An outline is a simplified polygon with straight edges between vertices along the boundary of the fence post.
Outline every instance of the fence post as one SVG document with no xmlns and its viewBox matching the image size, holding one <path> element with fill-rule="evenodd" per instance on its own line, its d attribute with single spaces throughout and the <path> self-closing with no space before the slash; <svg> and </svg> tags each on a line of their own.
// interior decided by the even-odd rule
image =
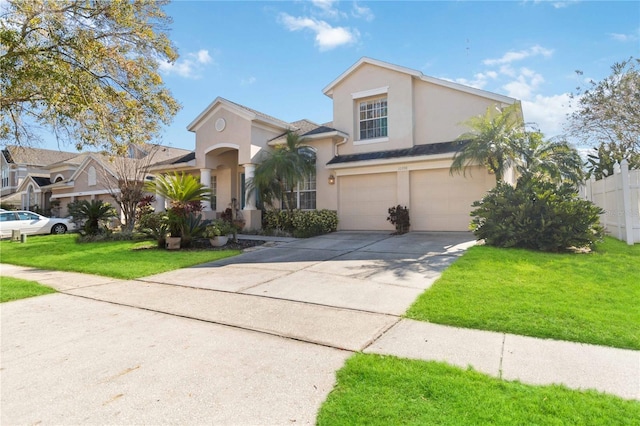
<svg viewBox="0 0 640 426">
<path fill-rule="evenodd" d="M 633 232 L 633 216 L 631 210 L 631 192 L 629 174 L 629 168 L 627 159 L 623 159 L 620 165 L 623 206 L 623 215 L 626 241 L 628 245 L 634 245 Z"/>
</svg>

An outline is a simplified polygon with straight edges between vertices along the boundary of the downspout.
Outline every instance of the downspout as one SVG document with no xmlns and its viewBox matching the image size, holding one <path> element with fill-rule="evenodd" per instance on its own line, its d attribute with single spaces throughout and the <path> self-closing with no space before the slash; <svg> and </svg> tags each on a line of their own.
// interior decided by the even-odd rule
<svg viewBox="0 0 640 426">
<path fill-rule="evenodd" d="M 339 156 L 338 151 L 338 146 L 345 144 L 348 140 L 348 137 L 344 137 L 342 141 L 335 144 L 334 155 L 335 157 Z"/>
</svg>

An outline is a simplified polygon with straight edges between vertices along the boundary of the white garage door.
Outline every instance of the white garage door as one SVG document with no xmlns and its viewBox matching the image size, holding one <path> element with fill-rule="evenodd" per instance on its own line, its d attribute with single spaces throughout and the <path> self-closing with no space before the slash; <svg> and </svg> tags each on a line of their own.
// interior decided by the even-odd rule
<svg viewBox="0 0 640 426">
<path fill-rule="evenodd" d="M 474 201 L 481 199 L 488 190 L 495 186 L 495 177 L 480 168 L 474 168 L 466 177 L 455 174 L 451 176 L 448 169 L 412 171 L 410 175 L 410 187 L 411 205 L 410 212 L 411 230 L 420 231 L 465 231 L 469 229 L 471 205 Z"/>
<path fill-rule="evenodd" d="M 383 173 L 379 174 L 352 176 L 343 176 L 338 179 L 339 189 L 339 229 L 346 230 L 393 230 L 393 226 L 386 220 L 388 213 L 388 208 L 397 204 L 396 199 L 397 186 L 395 173 Z"/>
</svg>

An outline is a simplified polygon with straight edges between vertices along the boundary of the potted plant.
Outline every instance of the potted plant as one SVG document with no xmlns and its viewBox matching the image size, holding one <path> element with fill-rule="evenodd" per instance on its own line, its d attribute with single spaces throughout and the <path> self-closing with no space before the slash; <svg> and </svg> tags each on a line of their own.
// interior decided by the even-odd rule
<svg viewBox="0 0 640 426">
<path fill-rule="evenodd" d="M 210 242 L 213 247 L 217 247 L 224 246 L 228 241 L 229 235 L 233 233 L 234 229 L 233 225 L 226 221 L 222 220 L 215 220 L 210 224 L 206 226 L 203 234 L 205 238 L 209 238 Z"/>
</svg>

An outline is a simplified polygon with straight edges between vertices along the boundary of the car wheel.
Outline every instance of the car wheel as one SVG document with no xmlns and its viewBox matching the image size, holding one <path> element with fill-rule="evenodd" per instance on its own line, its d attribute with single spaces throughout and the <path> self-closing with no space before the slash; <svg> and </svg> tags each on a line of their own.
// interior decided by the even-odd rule
<svg viewBox="0 0 640 426">
<path fill-rule="evenodd" d="M 59 224 L 61 223 L 57 224 L 56 224 L 52 227 L 51 232 L 53 234 L 62 234 L 66 233 L 67 229 L 67 227 L 63 224 Z"/>
</svg>

